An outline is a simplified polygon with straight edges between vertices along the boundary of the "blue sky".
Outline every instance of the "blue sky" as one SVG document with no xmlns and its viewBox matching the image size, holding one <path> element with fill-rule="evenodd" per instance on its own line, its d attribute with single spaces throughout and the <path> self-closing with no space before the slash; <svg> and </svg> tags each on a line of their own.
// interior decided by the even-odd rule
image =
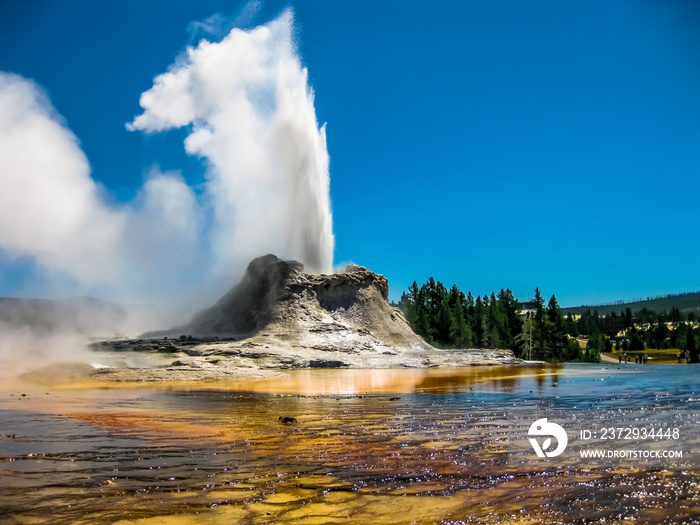
<svg viewBox="0 0 700 525">
<path fill-rule="evenodd" d="M 699 290 L 700 246 L 697 235 L 700 153 L 700 3 L 689 1 L 591 1 L 517 0 L 433 2 L 266 2 L 240 16 L 246 3 L 213 1 L 183 2 L 172 1 L 120 2 L 12 0 L 0 3 L 0 68 L 34 80 L 48 91 L 53 104 L 80 141 L 96 179 L 114 205 L 133 199 L 151 166 L 180 171 L 191 185 L 202 180 L 203 165 L 182 150 L 183 130 L 150 136 L 126 131 L 124 125 L 141 112 L 138 96 L 152 86 L 154 76 L 165 71 L 184 47 L 203 36 L 192 23 L 218 13 L 247 27 L 270 21 L 289 5 L 294 8 L 299 51 L 314 89 L 318 121 L 327 124 L 336 263 L 355 261 L 389 277 L 393 300 L 415 279 L 420 284 L 431 277 L 482 295 L 507 287 L 526 299 L 538 285 L 546 296 L 555 293 L 563 306 Z M 0 296 L 22 295 L 43 271 L 31 259 L 0 253 Z"/>
</svg>

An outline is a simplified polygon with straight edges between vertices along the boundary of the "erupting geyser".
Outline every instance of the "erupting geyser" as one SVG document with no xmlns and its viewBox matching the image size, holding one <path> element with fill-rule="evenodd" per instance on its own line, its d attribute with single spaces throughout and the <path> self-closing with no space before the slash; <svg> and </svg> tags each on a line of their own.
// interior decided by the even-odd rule
<svg viewBox="0 0 700 525">
<path fill-rule="evenodd" d="M 262 253 L 271 252 L 300 261 L 313 271 L 329 273 L 332 268 L 333 240 L 329 196 L 329 159 L 326 146 L 325 127 L 318 128 L 314 107 L 314 96 L 308 85 L 307 70 L 301 66 L 292 37 L 293 17 L 289 9 L 272 22 L 249 31 L 235 29 L 219 43 L 202 42 L 195 48 L 188 48 L 185 55 L 168 72 L 156 77 L 154 87 L 141 96 L 142 113 L 127 128 L 153 132 L 190 125 L 190 132 L 185 142 L 187 152 L 209 160 L 207 189 L 216 211 L 218 224 L 214 238 L 218 252 L 226 258 L 245 262 Z"/>
<path fill-rule="evenodd" d="M 40 87 L 19 75 L 0 72 L 0 255 L 30 257 L 65 286 L 67 276 L 77 286 L 68 293 L 85 294 L 95 293 L 124 301 L 151 303 L 161 299 L 191 303 L 194 292 L 209 289 L 207 300 L 241 276 L 250 259 L 268 252 L 299 261 L 313 272 L 331 272 L 334 245 L 329 192 L 329 163 L 324 126 L 319 127 L 314 108 L 314 97 L 293 41 L 293 13 L 288 9 L 272 22 L 249 30 L 234 29 L 219 42 L 202 41 L 186 50 L 166 72 L 155 77 L 153 87 L 141 95 L 142 112 L 126 128 L 151 133 L 185 127 L 188 132 L 184 145 L 186 152 L 203 160 L 205 183 L 194 188 L 185 179 L 190 175 L 151 169 L 134 202 L 111 205 L 104 198 L 78 141 Z"/>
</svg>

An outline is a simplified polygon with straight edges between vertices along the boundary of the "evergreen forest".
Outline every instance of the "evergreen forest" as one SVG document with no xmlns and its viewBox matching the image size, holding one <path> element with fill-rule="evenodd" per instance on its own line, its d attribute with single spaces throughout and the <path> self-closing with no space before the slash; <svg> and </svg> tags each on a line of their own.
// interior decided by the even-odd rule
<svg viewBox="0 0 700 525">
<path fill-rule="evenodd" d="M 448 289 L 440 282 L 431 278 L 420 287 L 415 280 L 396 305 L 402 310 L 414 330 L 434 346 L 445 348 L 504 348 L 513 350 L 516 356 L 524 359 L 557 362 L 573 361 L 600 362 L 602 353 L 616 351 L 642 351 L 649 348 L 689 350 L 690 362 L 698 362 L 698 338 L 700 334 L 696 317 L 693 313 L 683 314 L 676 306 L 659 313 L 646 308 L 633 312 L 628 307 L 619 313 L 613 312 L 603 315 L 589 309 L 578 315 L 564 314 L 554 295 L 546 303 L 539 289 L 535 290 L 534 301 L 520 303 L 509 289 L 501 289 L 500 293 L 474 297 L 470 291 L 466 295 L 455 285 Z"/>
</svg>

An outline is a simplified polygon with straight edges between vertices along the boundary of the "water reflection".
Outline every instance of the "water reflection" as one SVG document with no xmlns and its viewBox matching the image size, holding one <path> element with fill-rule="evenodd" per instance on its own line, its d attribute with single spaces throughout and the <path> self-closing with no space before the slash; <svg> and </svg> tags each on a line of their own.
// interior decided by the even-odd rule
<svg viewBox="0 0 700 525">
<path fill-rule="evenodd" d="M 300 371 L 283 380 L 261 382 L 153 385 L 116 389 L 65 389 L 46 392 L 27 384 L 1 394 L 0 433 L 16 436 L 0 438 L 0 514 L 16 522 L 89 523 L 219 523 L 223 521 L 246 523 L 408 523 L 517 522 L 521 521 L 584 522 L 633 520 L 679 522 L 700 516 L 697 423 L 700 410 L 694 370 L 665 367 L 620 370 L 598 366 L 495 367 L 448 370 L 334 370 Z M 687 452 L 682 459 L 667 462 L 603 461 L 580 458 L 579 449 L 607 443 L 576 441 L 580 429 L 614 425 L 673 425 L 682 435 L 673 445 Z M 570 446 L 561 457 L 538 460 L 524 437 L 530 424 L 539 416 L 558 421 L 570 432 Z M 633 444 L 641 448 L 668 447 L 668 442 L 660 441 Z M 281 425 L 278 417 L 295 416 L 298 425 Z"/>
<path fill-rule="evenodd" d="M 560 365 L 549 365 L 545 367 L 537 366 L 483 366 L 435 369 L 321 369 L 288 371 L 286 377 L 229 381 L 204 381 L 157 383 L 116 383 L 88 382 L 80 384 L 54 385 L 58 388 L 143 388 L 172 391 L 191 391 L 195 390 L 253 392 L 277 394 L 281 393 L 315 395 L 353 395 L 371 393 L 399 393 L 428 392 L 436 394 L 446 394 L 462 392 L 466 388 L 493 391 L 514 390 L 525 381 L 537 380 L 542 386 L 548 378 L 555 378 Z"/>
</svg>

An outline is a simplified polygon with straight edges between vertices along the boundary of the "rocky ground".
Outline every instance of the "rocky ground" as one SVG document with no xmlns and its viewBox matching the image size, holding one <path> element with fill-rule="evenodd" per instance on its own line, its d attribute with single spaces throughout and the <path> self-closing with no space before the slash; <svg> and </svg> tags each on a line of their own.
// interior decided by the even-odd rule
<svg viewBox="0 0 700 525">
<path fill-rule="evenodd" d="M 448 350 L 390 347 L 382 344 L 370 333 L 356 335 L 354 345 L 333 345 L 332 336 L 315 345 L 293 345 L 276 336 L 265 333 L 243 340 L 206 341 L 196 338 L 182 340 L 144 339 L 120 341 L 104 341 L 94 344 L 95 349 L 165 353 L 173 359 L 170 364 L 148 369 L 126 368 L 100 368 L 89 373 L 91 379 L 102 381 L 175 381 L 245 379 L 272 377 L 285 370 L 323 368 L 414 368 L 512 364 L 520 363 L 509 350 Z M 333 325 L 328 327 L 319 340 L 335 331 L 346 332 L 345 328 Z"/>
<path fill-rule="evenodd" d="M 90 372 L 89 378 L 102 381 L 165 381 L 270 377 L 289 369 L 330 368 L 412 368 L 512 364 L 521 363 L 510 350 L 442 350 L 434 348 L 413 332 L 403 314 L 388 303 L 388 284 L 386 278 L 360 266 L 350 265 L 346 271 L 330 275 L 311 275 L 304 272 L 301 264 L 268 255 L 251 261 L 243 280 L 211 307 L 196 314 L 189 324 L 168 330 L 147 333 L 139 339 L 98 341 L 92 344 L 92 350 L 113 352 L 145 352 L 163 354 L 173 358 L 169 364 L 149 369 L 121 368 L 103 368 Z"/>
</svg>

